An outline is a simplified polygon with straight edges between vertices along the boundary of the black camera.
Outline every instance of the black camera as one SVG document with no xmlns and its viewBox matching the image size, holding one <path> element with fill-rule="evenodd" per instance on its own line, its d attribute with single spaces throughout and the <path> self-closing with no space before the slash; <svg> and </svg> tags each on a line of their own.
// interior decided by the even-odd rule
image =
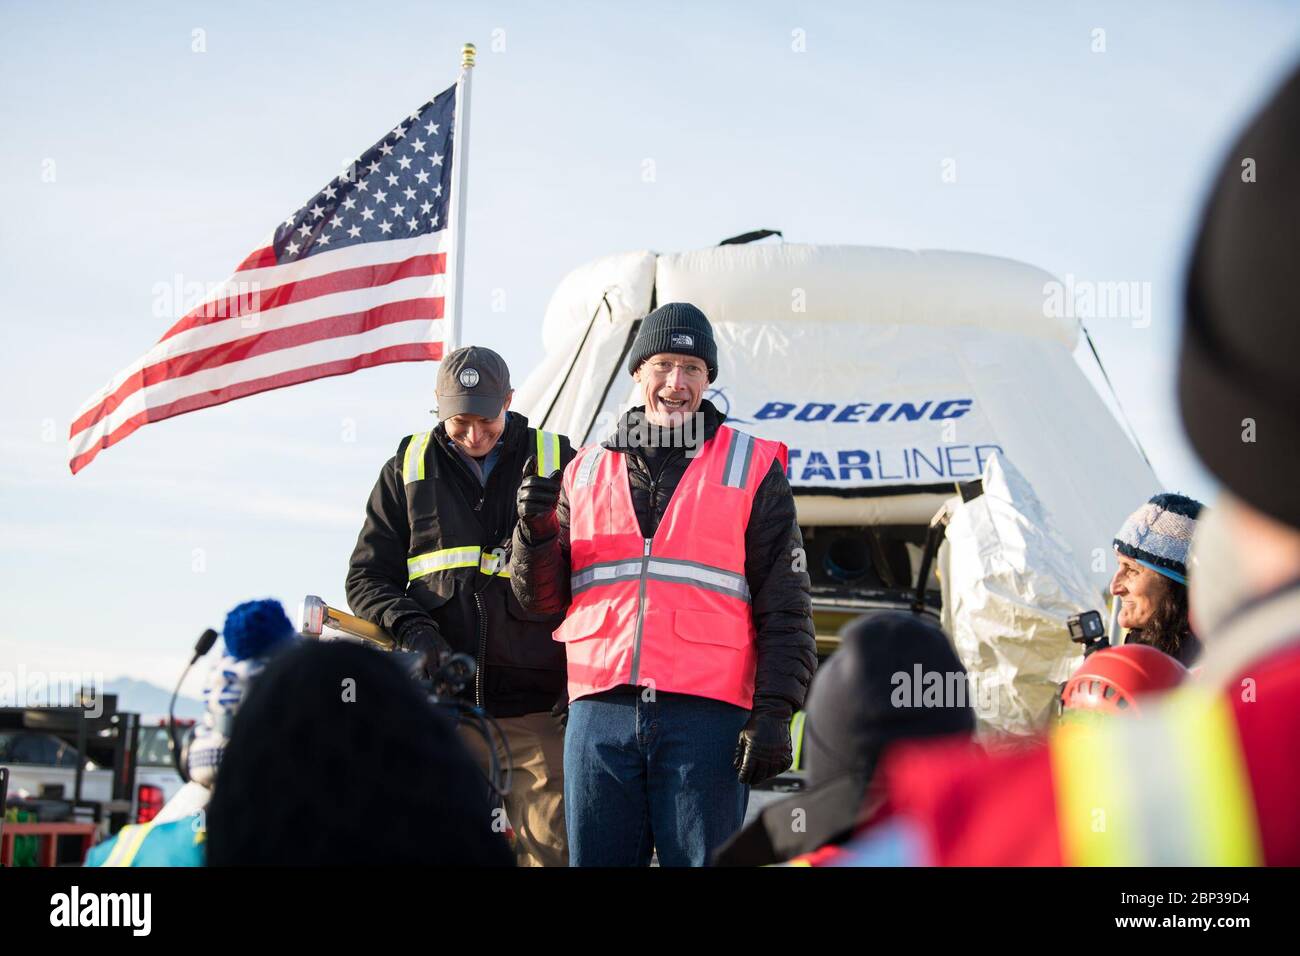
<svg viewBox="0 0 1300 956">
<path fill-rule="evenodd" d="M 1109 646 L 1109 640 L 1105 632 L 1105 627 L 1100 612 L 1093 610 L 1070 616 L 1067 620 L 1067 626 L 1072 641 L 1083 644 L 1085 657 L 1099 649 Z"/>
</svg>

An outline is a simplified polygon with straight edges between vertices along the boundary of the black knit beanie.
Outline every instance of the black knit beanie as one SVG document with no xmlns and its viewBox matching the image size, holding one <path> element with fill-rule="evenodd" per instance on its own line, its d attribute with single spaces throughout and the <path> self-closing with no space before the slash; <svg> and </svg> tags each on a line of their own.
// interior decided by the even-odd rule
<svg viewBox="0 0 1300 956">
<path fill-rule="evenodd" d="M 506 838 L 494 830 L 486 782 L 449 720 L 439 713 L 398 665 L 382 652 L 348 643 L 306 641 L 269 663 L 237 713 L 207 814 L 208 865 L 513 865 Z"/>
<path fill-rule="evenodd" d="M 629 355 L 628 372 L 633 374 L 648 357 L 661 353 L 674 353 L 694 356 L 703 360 L 707 366 L 709 383 L 717 376 L 717 349 L 711 325 L 701 310 L 689 303 L 668 303 L 649 313 L 643 320 Z"/>
<path fill-rule="evenodd" d="M 921 689 L 912 694 L 911 684 L 937 673 L 946 688 L 965 683 L 966 671 L 939 626 L 910 612 L 869 612 L 842 629 L 840 648 L 817 670 L 807 699 L 803 750 L 809 785 L 815 787 L 844 774 L 857 775 L 865 788 L 886 745 L 902 739 L 972 733 L 976 725 L 968 688 L 962 687 L 963 700 L 943 700 L 944 706 L 920 706 Z"/>
<path fill-rule="evenodd" d="M 1300 274 L 1300 73 L 1293 72 L 1236 143 L 1214 181 L 1214 192 L 1205 212 L 1189 270 L 1178 387 L 1182 419 L 1193 446 L 1210 471 L 1241 500 L 1293 527 L 1300 528 L 1300 498 L 1295 485 L 1300 466 L 1300 325 L 1295 316 L 1295 277 Z"/>
<path fill-rule="evenodd" d="M 929 620 L 907 612 L 871 612 L 843 627 L 840 647 L 816 672 L 806 702 L 802 752 L 807 772 L 807 787 L 793 796 L 765 805 L 754 819 L 726 842 L 713 856 L 714 866 L 755 866 L 782 862 L 825 845 L 842 843 L 850 837 L 874 803 L 868 786 L 886 746 L 907 739 L 972 734 L 976 721 L 969 700 L 932 700 L 937 695 L 911 694 L 915 682 L 935 673 L 946 688 L 965 681 L 966 673 L 942 630 Z M 796 813 L 805 823 L 797 831 L 790 823 Z"/>
</svg>

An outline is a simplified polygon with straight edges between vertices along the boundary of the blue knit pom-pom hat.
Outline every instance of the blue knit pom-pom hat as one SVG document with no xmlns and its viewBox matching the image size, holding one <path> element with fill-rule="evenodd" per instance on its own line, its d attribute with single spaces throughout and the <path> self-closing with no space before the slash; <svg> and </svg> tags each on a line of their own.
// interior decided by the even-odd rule
<svg viewBox="0 0 1300 956">
<path fill-rule="evenodd" d="M 263 656 L 276 646 L 294 635 L 294 628 L 280 602 L 271 599 L 243 602 L 228 612 L 223 629 L 223 636 L 229 656 L 239 660 Z"/>
<path fill-rule="evenodd" d="M 1127 518 L 1113 542 L 1117 552 L 1181 584 L 1187 584 L 1187 558 L 1196 522 L 1203 508 L 1201 503 L 1184 495 L 1167 493 L 1156 495 Z"/>
</svg>

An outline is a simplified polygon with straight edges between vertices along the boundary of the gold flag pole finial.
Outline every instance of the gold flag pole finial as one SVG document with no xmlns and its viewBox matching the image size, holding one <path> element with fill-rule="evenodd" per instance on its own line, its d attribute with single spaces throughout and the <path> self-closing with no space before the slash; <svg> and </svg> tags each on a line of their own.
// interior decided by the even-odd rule
<svg viewBox="0 0 1300 956">
<path fill-rule="evenodd" d="M 450 317 L 450 329 L 444 332 L 443 341 L 444 355 L 460 346 L 463 309 L 464 249 L 467 182 L 467 165 L 465 159 L 468 154 L 470 93 L 477 48 L 473 43 L 465 42 L 462 48 L 462 67 L 457 83 L 452 152 L 453 180 L 451 208 L 449 217 L 452 234 L 451 257 L 447 263 L 448 273 L 452 280 L 446 307 Z"/>
</svg>

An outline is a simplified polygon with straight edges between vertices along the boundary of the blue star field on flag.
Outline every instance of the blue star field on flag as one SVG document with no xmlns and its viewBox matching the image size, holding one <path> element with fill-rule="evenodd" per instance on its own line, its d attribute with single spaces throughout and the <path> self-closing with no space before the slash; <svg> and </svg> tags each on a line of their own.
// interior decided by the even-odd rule
<svg viewBox="0 0 1300 956">
<path fill-rule="evenodd" d="M 278 264 L 290 263 L 322 252 L 364 243 L 436 233 L 446 227 L 451 192 L 453 129 L 456 94 L 454 85 L 407 117 L 295 213 L 276 228 L 272 245 Z"/>
</svg>

